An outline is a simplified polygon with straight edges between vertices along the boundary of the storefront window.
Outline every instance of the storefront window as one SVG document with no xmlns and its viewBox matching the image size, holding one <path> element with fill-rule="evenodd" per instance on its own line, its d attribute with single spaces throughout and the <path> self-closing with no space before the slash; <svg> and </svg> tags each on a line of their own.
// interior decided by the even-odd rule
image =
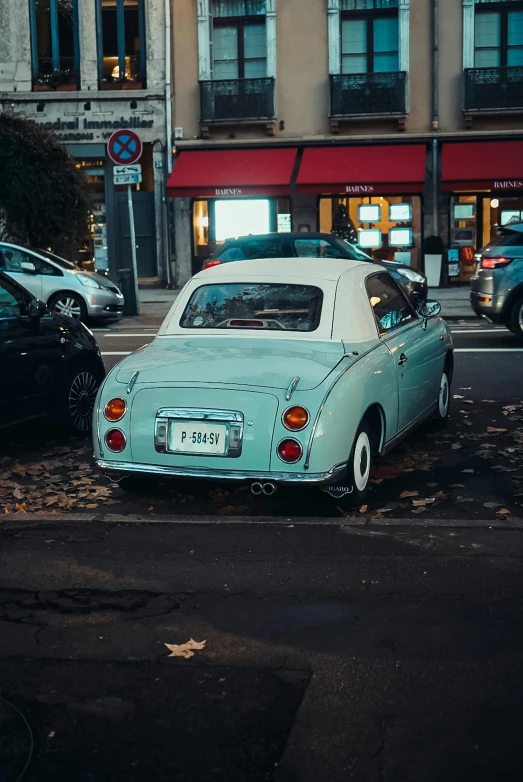
<svg viewBox="0 0 523 782">
<path fill-rule="evenodd" d="M 107 229 L 106 216 L 104 159 L 86 159 L 77 161 L 76 166 L 85 176 L 90 204 L 89 225 L 89 235 L 84 245 L 79 248 L 75 258 L 71 260 L 81 263 L 83 267 L 92 270 L 104 271 L 108 269 Z"/>
<path fill-rule="evenodd" d="M 499 228 L 507 223 L 523 220 L 523 193 L 519 196 L 490 193 L 456 194 L 451 198 L 449 276 L 450 282 L 468 282 L 475 270 L 475 253 L 485 245 L 491 242 L 497 237 Z"/>
<path fill-rule="evenodd" d="M 349 242 L 360 246 L 376 260 L 390 260 L 400 262 L 419 269 L 421 265 L 421 201 L 420 196 L 376 196 L 372 197 L 324 197 L 320 199 L 319 212 L 320 231 L 334 234 Z"/>
<path fill-rule="evenodd" d="M 193 201 L 193 273 L 199 272 L 203 261 L 209 258 L 226 239 L 246 235 L 257 235 L 275 232 L 288 234 L 292 229 L 290 199 L 286 197 L 280 198 L 220 199 L 199 200 Z"/>
</svg>

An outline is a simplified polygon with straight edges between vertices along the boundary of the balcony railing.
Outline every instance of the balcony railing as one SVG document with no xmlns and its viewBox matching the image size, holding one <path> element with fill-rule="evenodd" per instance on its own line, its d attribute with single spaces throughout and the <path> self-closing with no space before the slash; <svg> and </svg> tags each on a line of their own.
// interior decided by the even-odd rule
<svg viewBox="0 0 523 782">
<path fill-rule="evenodd" d="M 349 74 L 330 75 L 330 117 L 344 117 L 374 115 L 389 115 L 400 116 L 406 114 L 406 72 L 400 72 Z"/>
<path fill-rule="evenodd" d="M 523 66 L 511 66 L 507 67 L 475 68 L 465 70 L 465 111 L 477 112 L 486 111 L 499 111 L 517 109 L 523 109 Z"/>
<path fill-rule="evenodd" d="M 245 79 L 200 81 L 200 122 L 205 123 L 215 123 L 232 121 L 267 120 L 274 118 L 274 78 L 258 78 L 256 79 Z"/>
</svg>

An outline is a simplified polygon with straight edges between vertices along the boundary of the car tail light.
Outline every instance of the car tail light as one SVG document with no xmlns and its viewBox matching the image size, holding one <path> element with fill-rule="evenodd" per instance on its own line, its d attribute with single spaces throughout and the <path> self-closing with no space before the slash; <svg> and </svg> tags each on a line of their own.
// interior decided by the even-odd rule
<svg viewBox="0 0 523 782">
<path fill-rule="evenodd" d="M 204 270 L 218 265 L 222 265 L 220 260 L 209 260 L 203 265 L 202 270 Z"/>
<path fill-rule="evenodd" d="M 105 442 L 109 450 L 113 452 L 119 452 L 123 451 L 126 445 L 126 439 L 124 434 L 121 430 L 117 429 L 110 429 L 105 435 Z"/>
<path fill-rule="evenodd" d="M 483 258 L 481 261 L 481 268 L 488 269 L 494 269 L 506 266 L 511 263 L 512 259 L 501 257 L 498 258 Z"/>
<path fill-rule="evenodd" d="M 300 443 L 293 439 L 286 439 L 281 441 L 277 447 L 277 452 L 280 459 L 287 463 L 296 463 L 301 457 L 303 448 Z"/>
<path fill-rule="evenodd" d="M 109 401 L 105 406 L 104 411 L 104 415 L 107 420 L 111 422 L 115 422 L 120 420 L 125 414 L 126 410 L 126 403 L 124 399 L 120 398 L 114 398 Z"/>
<path fill-rule="evenodd" d="M 306 427 L 309 421 L 309 413 L 305 408 L 298 406 L 293 406 L 284 412 L 282 420 L 285 427 L 292 431 L 298 431 Z"/>
</svg>

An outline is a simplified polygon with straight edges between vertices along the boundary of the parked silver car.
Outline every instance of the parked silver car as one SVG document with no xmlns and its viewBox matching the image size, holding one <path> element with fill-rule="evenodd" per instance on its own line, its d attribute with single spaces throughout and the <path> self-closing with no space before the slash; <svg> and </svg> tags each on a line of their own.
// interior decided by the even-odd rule
<svg viewBox="0 0 523 782">
<path fill-rule="evenodd" d="M 46 251 L 34 251 L 12 243 L 0 242 L 0 270 L 6 273 L 22 285 L 32 294 L 46 303 L 51 311 L 84 321 L 89 318 L 98 318 L 113 319 L 121 317 L 123 313 L 124 297 L 118 287 L 107 278 L 96 273 L 85 271 L 66 260 Z"/>
<path fill-rule="evenodd" d="M 476 314 L 487 318 L 494 323 L 502 324 L 523 340 L 523 223 L 510 223 L 502 228 L 499 236 L 480 250 L 476 255 L 477 264 L 475 273 L 471 280 L 471 305 Z"/>
</svg>

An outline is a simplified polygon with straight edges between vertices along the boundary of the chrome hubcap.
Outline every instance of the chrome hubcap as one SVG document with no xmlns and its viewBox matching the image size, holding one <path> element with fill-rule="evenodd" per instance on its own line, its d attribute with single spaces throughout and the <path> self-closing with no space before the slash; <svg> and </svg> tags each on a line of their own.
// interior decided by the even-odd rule
<svg viewBox="0 0 523 782">
<path fill-rule="evenodd" d="M 358 491 L 364 491 L 369 481 L 371 465 L 371 449 L 369 437 L 366 432 L 360 432 L 354 448 L 354 461 L 353 468 L 355 484 Z"/>
<path fill-rule="evenodd" d="M 523 331 L 523 304 L 520 308 L 518 318 L 520 330 Z"/>
<path fill-rule="evenodd" d="M 91 427 L 94 405 L 99 384 L 96 378 L 89 372 L 82 372 L 75 377 L 70 387 L 68 404 L 71 419 L 75 427 L 82 432 L 87 432 Z"/>
<path fill-rule="evenodd" d="M 438 406 L 439 414 L 441 418 L 445 418 L 447 414 L 449 402 L 449 387 L 448 378 L 445 372 L 442 376 L 441 381 L 439 394 L 438 401 Z"/>
<path fill-rule="evenodd" d="M 81 309 L 80 305 L 76 299 L 72 297 L 63 297 L 56 301 L 54 307 L 54 311 L 58 314 L 67 316 L 76 319 L 80 319 L 81 315 Z"/>
</svg>

